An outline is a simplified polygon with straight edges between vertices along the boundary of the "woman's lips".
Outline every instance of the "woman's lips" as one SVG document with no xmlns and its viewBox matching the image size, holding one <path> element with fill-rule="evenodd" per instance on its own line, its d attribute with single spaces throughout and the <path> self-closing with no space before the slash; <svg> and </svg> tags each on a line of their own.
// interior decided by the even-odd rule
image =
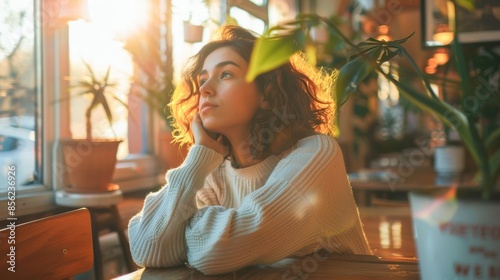
<svg viewBox="0 0 500 280">
<path fill-rule="evenodd" d="M 214 109 L 218 107 L 217 105 L 211 103 L 205 102 L 207 103 L 203 103 L 200 107 L 199 111 L 201 112 L 199 113 L 202 113 L 211 109 Z"/>
</svg>

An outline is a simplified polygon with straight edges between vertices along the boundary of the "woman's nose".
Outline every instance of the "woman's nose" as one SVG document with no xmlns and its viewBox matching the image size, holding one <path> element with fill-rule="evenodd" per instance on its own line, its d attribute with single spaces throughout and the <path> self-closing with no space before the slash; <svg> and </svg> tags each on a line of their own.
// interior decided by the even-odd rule
<svg viewBox="0 0 500 280">
<path fill-rule="evenodd" d="M 210 79 L 208 80 L 207 80 L 201 85 L 199 89 L 201 94 L 204 95 L 214 95 L 215 92 L 213 86 L 211 84 L 211 79 Z"/>
</svg>

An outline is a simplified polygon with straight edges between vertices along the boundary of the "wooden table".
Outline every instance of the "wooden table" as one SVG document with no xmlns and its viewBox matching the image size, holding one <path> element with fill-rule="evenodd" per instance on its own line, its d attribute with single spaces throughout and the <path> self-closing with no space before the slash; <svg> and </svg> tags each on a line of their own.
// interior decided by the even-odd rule
<svg viewBox="0 0 500 280">
<path fill-rule="evenodd" d="M 359 207 L 360 214 L 366 236 L 372 250 L 373 254 L 383 259 L 390 260 L 404 260 L 417 261 L 417 255 L 413 235 L 411 214 L 408 205 L 401 207 Z"/>
<path fill-rule="evenodd" d="M 334 279 L 419 279 L 418 263 L 415 261 L 401 260 L 403 261 L 387 260 L 381 260 L 375 256 L 363 255 L 343 255 L 329 254 L 325 252 L 299 258 L 288 258 L 278 262 L 268 265 L 261 265 L 244 268 L 232 273 L 213 276 L 206 276 L 196 270 L 185 267 L 180 267 L 159 269 L 147 268 L 116 278 L 117 280 L 133 279 L 150 280 L 155 279 L 170 280 L 195 279 L 226 280 L 235 279 L 239 280 L 254 279 L 262 280 L 279 279 L 326 279 L 324 280 Z"/>
<path fill-rule="evenodd" d="M 476 185 L 473 181 L 473 174 L 461 174 L 459 178 L 454 182 L 445 182 L 436 175 L 436 173 L 432 167 L 407 168 L 396 168 L 381 170 L 365 170 L 360 173 L 365 174 L 365 179 L 355 177 L 351 176 L 350 180 L 354 195 L 359 206 L 368 206 L 372 205 L 374 197 L 384 197 L 384 195 L 391 194 L 394 196 L 399 193 L 401 197 L 405 198 L 408 191 L 435 188 L 438 184 L 443 187 L 447 187 L 453 185 L 459 187 L 470 187 Z M 377 174 L 381 172 L 386 172 L 387 176 L 383 179 L 374 179 L 370 178 L 370 173 Z M 393 202 L 402 207 L 405 203 L 397 203 L 397 200 L 389 200 L 388 203 Z M 398 202 L 404 202 L 403 198 Z"/>
</svg>

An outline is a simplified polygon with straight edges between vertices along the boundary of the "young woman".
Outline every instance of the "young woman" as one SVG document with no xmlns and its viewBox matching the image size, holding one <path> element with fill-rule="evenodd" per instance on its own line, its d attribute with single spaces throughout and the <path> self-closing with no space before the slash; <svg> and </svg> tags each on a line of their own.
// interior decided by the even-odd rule
<svg viewBox="0 0 500 280">
<path fill-rule="evenodd" d="M 184 72 L 183 81 L 174 94 L 170 109 L 177 122 L 176 133 L 177 141 L 192 145 L 181 167 L 167 171 L 167 183 L 162 189 L 147 196 L 143 208 L 129 223 L 129 234 L 132 256 L 138 265 L 149 267 L 168 267 L 186 263 L 206 274 L 216 274 L 228 272 L 250 265 L 274 262 L 289 256 L 310 254 L 322 249 L 336 253 L 371 254 L 361 223 L 345 169 L 342 153 L 337 142 L 330 136 L 332 129 L 333 107 L 328 90 L 332 79 L 309 66 L 299 57 L 277 69 L 261 75 L 253 82 L 249 83 L 245 80 L 251 53 L 256 37 L 244 28 L 227 26 L 221 31 L 221 38 L 207 44 L 192 58 L 190 67 Z"/>
</svg>

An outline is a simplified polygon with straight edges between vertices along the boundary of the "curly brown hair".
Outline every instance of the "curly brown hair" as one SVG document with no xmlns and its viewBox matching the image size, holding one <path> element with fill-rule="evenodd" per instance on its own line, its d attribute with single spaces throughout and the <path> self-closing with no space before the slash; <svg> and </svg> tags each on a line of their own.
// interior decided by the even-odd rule
<svg viewBox="0 0 500 280">
<path fill-rule="evenodd" d="M 255 80 L 258 89 L 269 105 L 269 109 L 260 109 L 252 121 L 251 136 L 247 144 L 251 154 L 256 159 L 262 159 L 271 154 L 277 154 L 291 147 L 301 138 L 314 132 L 333 135 L 334 104 L 332 98 L 332 86 L 335 74 L 310 66 L 301 54 L 297 54 L 292 57 L 289 62 L 275 69 L 258 76 Z M 224 47 L 230 47 L 249 63 L 257 36 L 244 28 L 234 25 L 226 25 L 221 28 L 219 37 L 205 45 L 198 53 L 190 58 L 182 74 L 182 79 L 174 92 L 169 106 L 174 120 L 174 140 L 182 144 L 192 145 L 194 141 L 190 128 L 192 119 L 197 112 L 200 93 L 197 78 L 203 66 L 206 57 L 215 50 Z M 224 144 L 231 148 L 231 143 L 223 138 Z"/>
</svg>

